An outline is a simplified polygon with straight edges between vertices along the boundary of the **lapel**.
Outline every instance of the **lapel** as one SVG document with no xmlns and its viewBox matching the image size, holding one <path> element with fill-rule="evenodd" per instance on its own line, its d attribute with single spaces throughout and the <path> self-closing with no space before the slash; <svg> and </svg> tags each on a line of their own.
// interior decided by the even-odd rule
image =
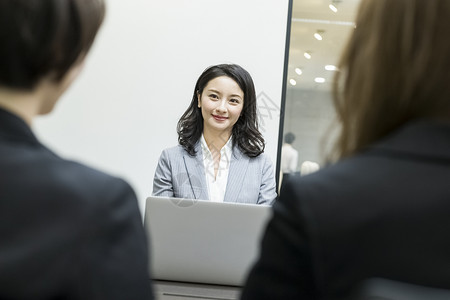
<svg viewBox="0 0 450 300">
<path fill-rule="evenodd" d="M 233 148 L 228 177 L 225 195 L 224 198 L 224 202 L 237 202 L 239 195 L 243 185 L 250 158 L 241 152 L 238 146 L 234 144 Z"/>
<path fill-rule="evenodd" d="M 184 150 L 183 158 L 187 174 L 188 174 L 189 182 L 193 194 L 195 199 L 208 200 L 209 198 L 208 192 L 203 161 L 203 155 L 200 142 L 198 142 L 195 146 L 196 153 L 195 156 L 191 156 Z"/>
</svg>

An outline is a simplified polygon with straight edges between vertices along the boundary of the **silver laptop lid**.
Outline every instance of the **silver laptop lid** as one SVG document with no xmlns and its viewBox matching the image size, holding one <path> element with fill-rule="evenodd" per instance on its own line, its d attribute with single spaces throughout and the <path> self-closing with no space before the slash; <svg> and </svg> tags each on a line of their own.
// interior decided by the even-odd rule
<svg viewBox="0 0 450 300">
<path fill-rule="evenodd" d="M 248 271 L 259 253 L 259 246 L 261 237 L 271 213 L 271 206 L 231 203 L 219 203 L 207 201 L 159 197 L 149 197 L 146 202 L 145 219 L 145 228 L 150 236 L 151 244 L 150 250 L 152 275 L 154 279 L 241 286 L 246 278 Z"/>
</svg>

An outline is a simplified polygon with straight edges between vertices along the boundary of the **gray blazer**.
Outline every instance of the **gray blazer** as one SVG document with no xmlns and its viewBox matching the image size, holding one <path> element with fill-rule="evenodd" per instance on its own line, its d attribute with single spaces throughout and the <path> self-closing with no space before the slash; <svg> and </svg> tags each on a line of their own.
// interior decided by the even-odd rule
<svg viewBox="0 0 450 300">
<path fill-rule="evenodd" d="M 155 174 L 153 184 L 153 195 L 181 198 L 209 200 L 208 191 L 203 160 L 203 155 L 200 142 L 195 145 L 196 155 L 192 156 L 179 145 L 171 148 L 165 149 L 161 154 Z M 276 197 L 276 187 L 273 167 L 268 157 L 264 153 L 255 158 L 251 158 L 241 152 L 238 146 L 233 146 L 228 178 L 224 202 L 234 202 L 254 204 L 272 204 Z"/>
</svg>

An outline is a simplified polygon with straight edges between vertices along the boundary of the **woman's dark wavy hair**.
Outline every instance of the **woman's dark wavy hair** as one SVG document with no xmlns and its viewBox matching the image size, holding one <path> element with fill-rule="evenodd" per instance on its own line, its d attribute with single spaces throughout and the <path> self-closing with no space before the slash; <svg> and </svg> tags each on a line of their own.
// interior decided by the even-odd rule
<svg viewBox="0 0 450 300">
<path fill-rule="evenodd" d="M 202 94 L 203 90 L 210 80 L 222 76 L 226 76 L 234 80 L 239 86 L 244 93 L 244 103 L 241 115 L 235 124 L 232 129 L 232 140 L 233 146 L 237 144 L 242 152 L 250 157 L 256 157 L 264 151 L 265 146 L 265 142 L 258 128 L 258 124 L 256 100 L 256 95 L 253 81 L 249 73 L 237 64 L 221 64 L 207 68 L 197 80 L 191 102 L 188 108 L 177 123 L 178 140 L 179 144 L 191 155 L 195 155 L 195 146 L 201 137 L 203 130 L 203 119 L 201 110 L 198 106 L 198 94 Z"/>
</svg>

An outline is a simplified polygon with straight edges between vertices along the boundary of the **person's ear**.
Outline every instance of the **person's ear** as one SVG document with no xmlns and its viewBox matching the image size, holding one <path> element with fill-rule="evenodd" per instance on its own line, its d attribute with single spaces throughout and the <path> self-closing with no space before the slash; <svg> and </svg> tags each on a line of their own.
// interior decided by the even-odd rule
<svg viewBox="0 0 450 300">
<path fill-rule="evenodd" d="M 198 108 L 201 108 L 201 96 L 199 92 L 197 90 L 197 96 L 198 104 Z"/>
</svg>

